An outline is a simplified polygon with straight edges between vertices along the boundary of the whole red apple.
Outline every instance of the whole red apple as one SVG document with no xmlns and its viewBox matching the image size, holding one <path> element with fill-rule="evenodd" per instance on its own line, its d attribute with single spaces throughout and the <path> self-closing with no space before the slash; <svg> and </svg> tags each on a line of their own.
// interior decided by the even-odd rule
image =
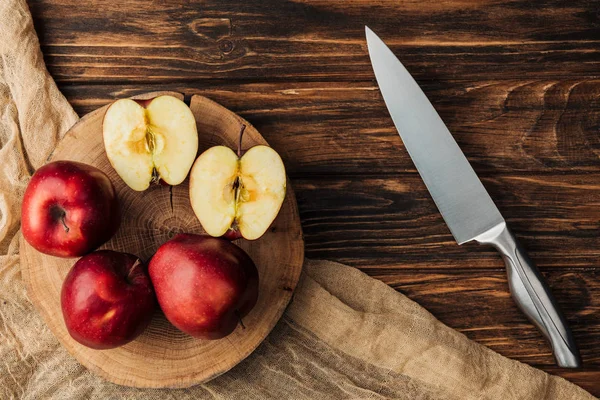
<svg viewBox="0 0 600 400">
<path fill-rule="evenodd" d="M 179 234 L 161 246 L 151 260 L 149 266 L 149 272 L 160 306 L 168 320 L 179 329 L 193 336 L 203 339 L 219 339 L 231 333 L 242 318 L 249 313 L 256 303 L 258 296 L 258 272 L 251 258 L 239 247 L 225 239 L 191 234 Z"/>
<path fill-rule="evenodd" d="M 66 326 L 71 336 L 81 344 L 96 349 L 105 349 L 117 347 L 129 342 L 139 335 L 149 323 L 156 307 L 156 301 L 151 282 L 142 262 L 135 255 L 107 250 L 101 250 L 89 254 L 78 260 L 68 274 L 63 283 L 61 295 L 61 305 Z"/>
<path fill-rule="evenodd" d="M 119 206 L 115 190 L 107 175 L 95 167 L 81 163 L 69 161 L 56 161 L 39 168 L 34 174 L 25 191 L 22 206 L 22 233 L 27 242 L 42 253 L 62 257 L 77 257 L 88 253 L 106 242 L 118 229 L 120 222 Z"/>
</svg>

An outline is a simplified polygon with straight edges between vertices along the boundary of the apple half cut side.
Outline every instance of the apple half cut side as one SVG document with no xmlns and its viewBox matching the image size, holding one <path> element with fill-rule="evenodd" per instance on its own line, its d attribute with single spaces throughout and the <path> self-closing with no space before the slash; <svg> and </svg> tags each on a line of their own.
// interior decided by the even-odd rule
<svg viewBox="0 0 600 400">
<path fill-rule="evenodd" d="M 107 156 L 112 166 L 127 185 L 134 190 L 142 191 L 148 188 L 152 182 L 163 181 L 170 185 L 177 185 L 184 181 L 195 159 L 198 148 L 198 137 L 194 115 L 186 104 L 173 96 L 164 95 L 148 100 L 120 99 L 113 103 L 106 112 L 103 122 L 103 137 Z"/>
<path fill-rule="evenodd" d="M 210 148 L 200 155 L 193 165 L 190 175 L 190 199 L 193 210 L 207 233 L 215 237 L 225 236 L 230 239 L 242 237 L 248 240 L 258 239 L 264 234 L 278 214 L 286 194 L 286 176 L 284 164 L 276 151 L 265 145 L 251 147 L 242 157 L 239 147 L 237 155 L 230 147 L 218 146 Z"/>
</svg>

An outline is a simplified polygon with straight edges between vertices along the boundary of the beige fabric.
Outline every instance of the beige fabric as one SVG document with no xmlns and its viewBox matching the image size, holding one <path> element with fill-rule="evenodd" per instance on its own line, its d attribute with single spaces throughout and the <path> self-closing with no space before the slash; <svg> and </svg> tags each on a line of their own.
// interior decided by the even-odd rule
<svg viewBox="0 0 600 400">
<path fill-rule="evenodd" d="M 20 202 L 23 191 L 32 170 L 42 165 L 60 138 L 78 117 L 58 91 L 45 69 L 29 13 L 23 0 L 1 0 L 0 5 L 0 360 L 0 399 L 83 398 L 114 399 L 122 398 L 167 399 L 213 398 L 218 399 L 360 399 L 588 399 L 593 397 L 573 384 L 499 355 L 443 325 L 420 306 L 385 285 L 352 268 L 325 261 L 307 261 L 302 278 L 292 303 L 281 321 L 263 344 L 247 359 L 228 373 L 204 385 L 178 390 L 143 390 L 118 386 L 103 381 L 78 364 L 58 343 L 29 302 L 21 279 L 18 253 Z"/>
</svg>

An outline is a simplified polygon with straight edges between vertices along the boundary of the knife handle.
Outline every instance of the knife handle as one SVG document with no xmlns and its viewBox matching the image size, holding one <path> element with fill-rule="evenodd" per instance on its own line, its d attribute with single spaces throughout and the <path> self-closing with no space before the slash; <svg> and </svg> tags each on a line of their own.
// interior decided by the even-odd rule
<svg viewBox="0 0 600 400">
<path fill-rule="evenodd" d="M 541 274 L 505 223 L 504 222 L 474 239 L 481 244 L 489 244 L 495 247 L 501 254 L 505 262 L 507 269 L 509 287 L 514 300 L 524 313 L 542 332 L 551 344 L 556 361 L 560 367 L 577 368 L 581 366 L 581 360 L 571 332 L 566 321 Z"/>
</svg>

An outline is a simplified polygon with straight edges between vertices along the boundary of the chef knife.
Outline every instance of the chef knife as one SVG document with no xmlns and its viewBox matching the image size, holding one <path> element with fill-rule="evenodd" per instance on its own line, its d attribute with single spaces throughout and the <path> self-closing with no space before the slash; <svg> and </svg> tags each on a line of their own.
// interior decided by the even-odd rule
<svg viewBox="0 0 600 400">
<path fill-rule="evenodd" d="M 408 152 L 458 245 L 471 241 L 494 246 L 501 254 L 507 267 L 508 281 L 513 298 L 530 320 L 537 326 L 550 342 L 558 365 L 562 367 L 576 368 L 581 366 L 579 354 L 568 325 L 542 276 L 508 227 L 504 219 L 442 120 L 414 79 L 386 45 L 372 30 L 365 26 L 368 49 L 373 69 L 383 98 L 394 123 Z"/>
</svg>

